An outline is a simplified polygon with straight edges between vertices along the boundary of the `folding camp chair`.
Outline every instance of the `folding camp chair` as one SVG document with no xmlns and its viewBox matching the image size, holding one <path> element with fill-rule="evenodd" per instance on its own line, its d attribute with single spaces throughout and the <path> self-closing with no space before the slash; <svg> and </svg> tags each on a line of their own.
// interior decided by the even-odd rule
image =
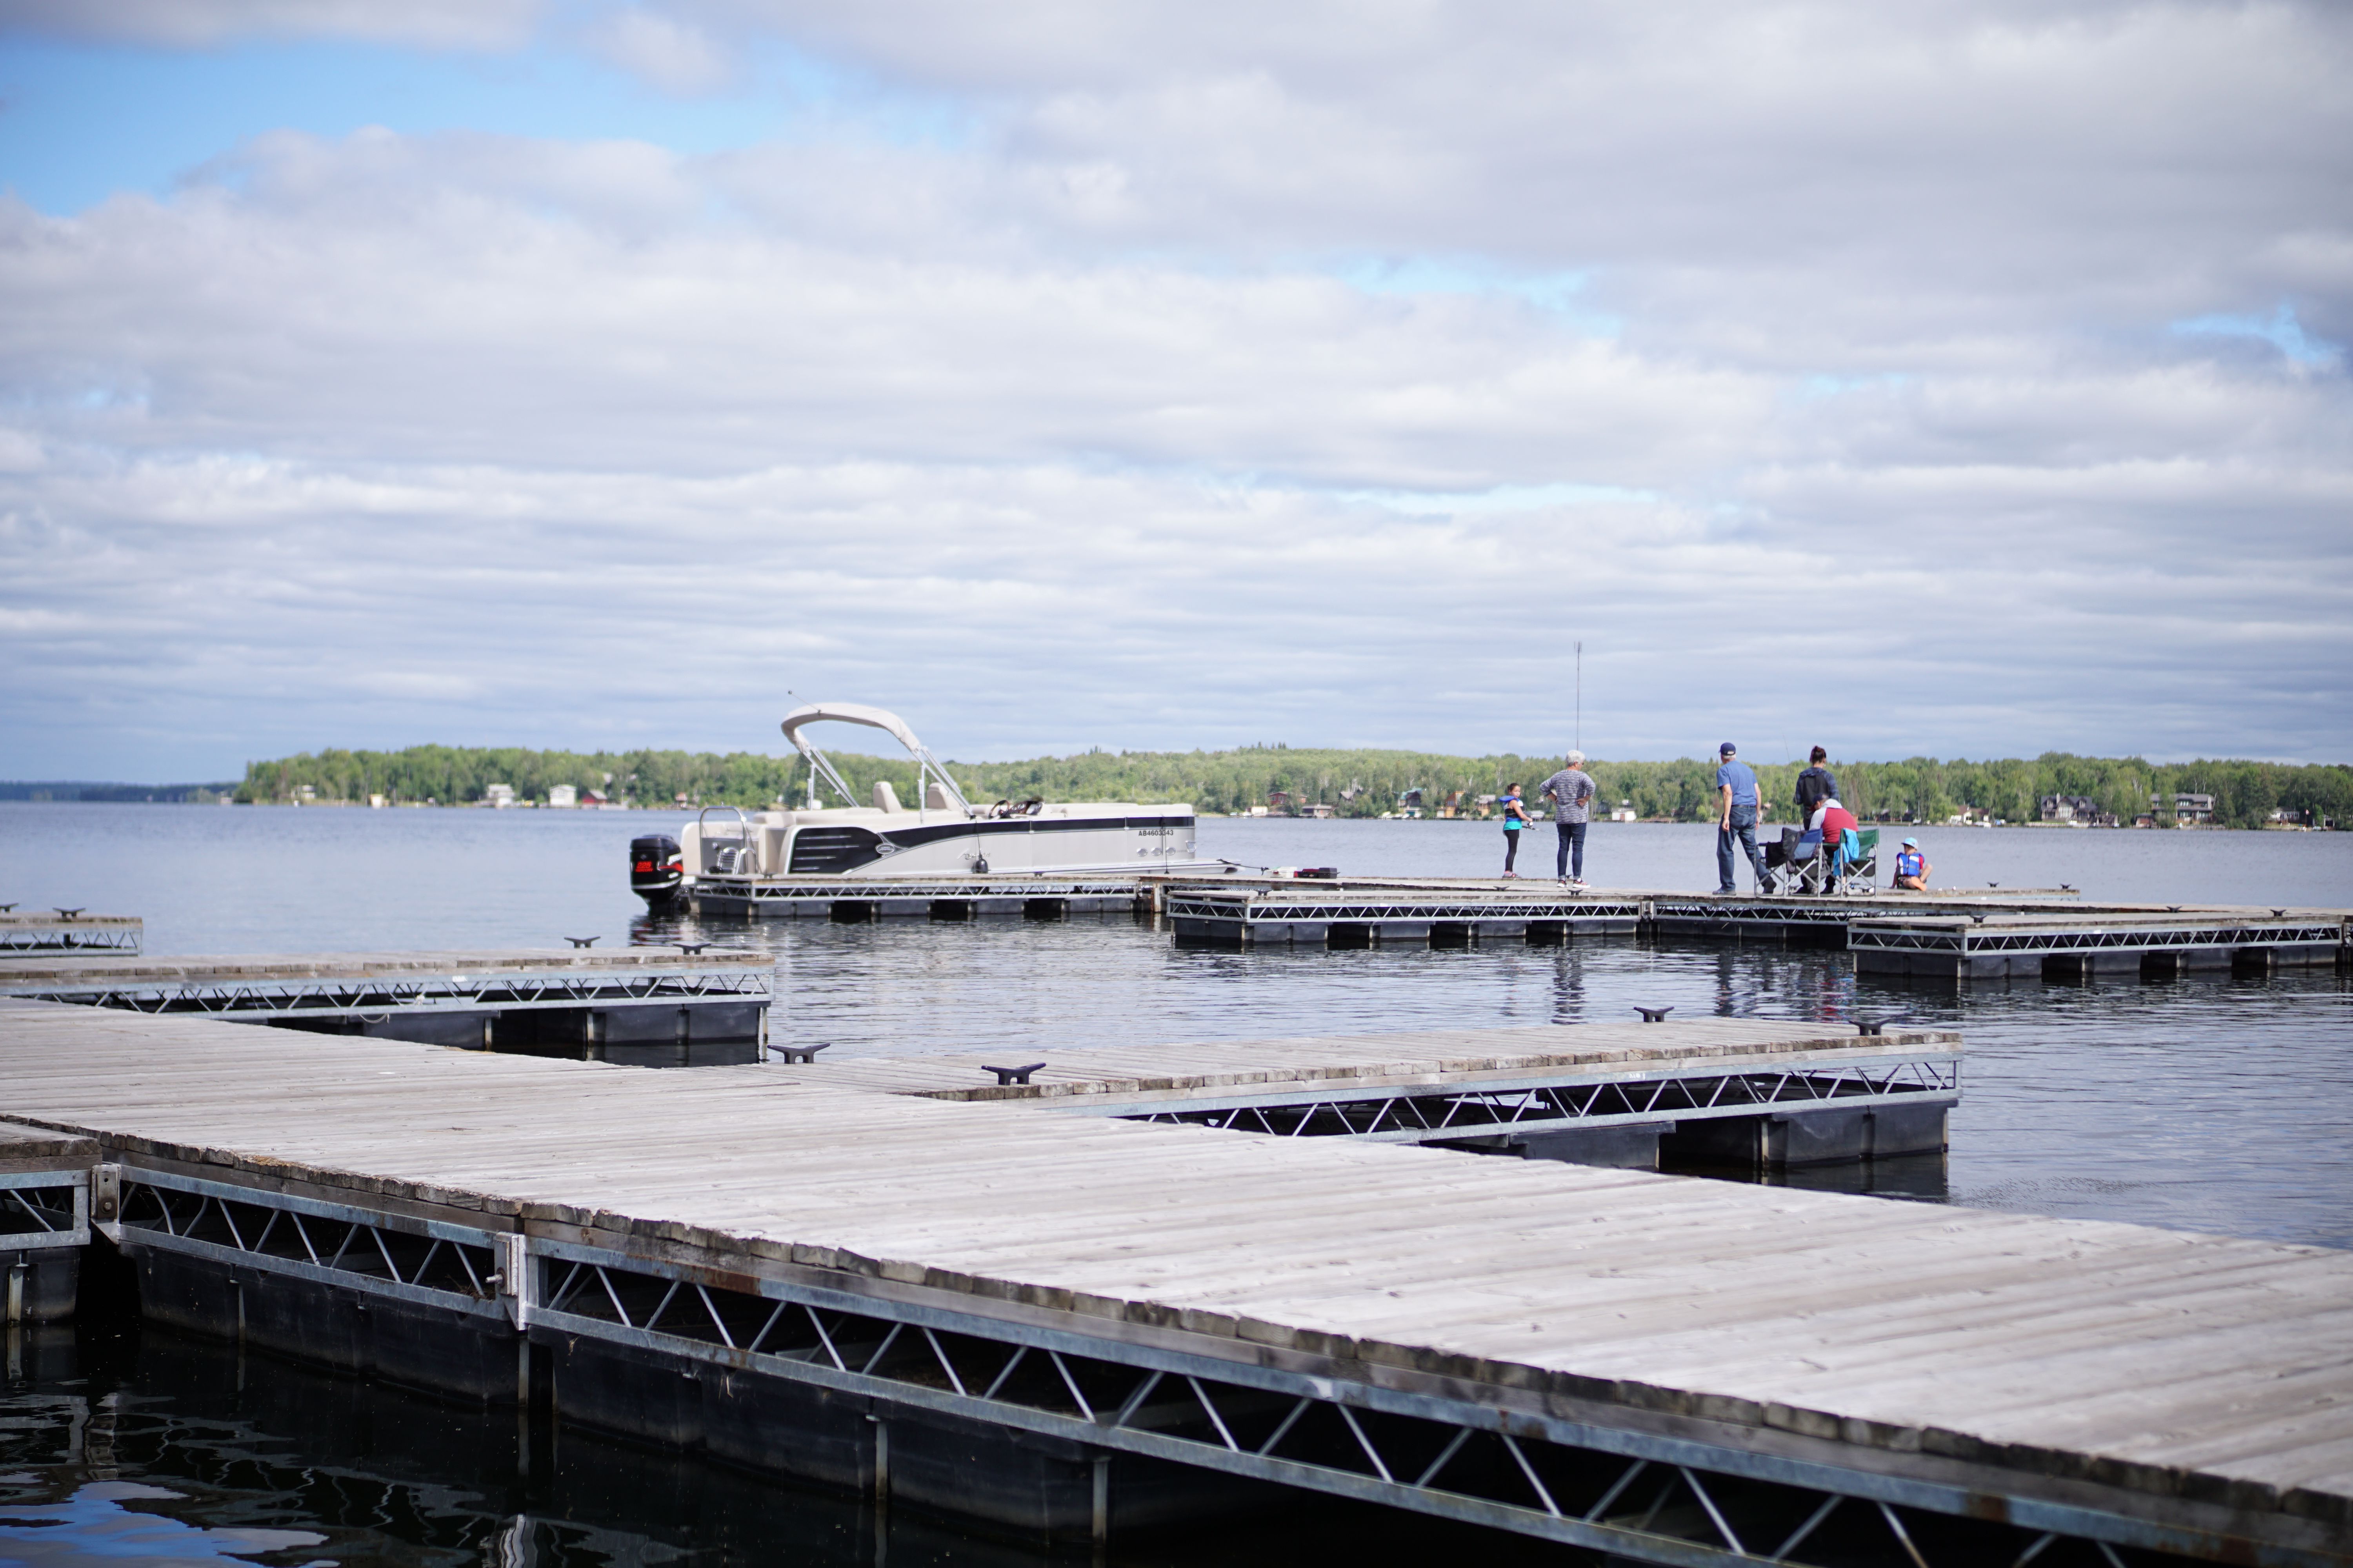
<svg viewBox="0 0 2353 1568">
<path fill-rule="evenodd" d="M 1842 895 L 1870 895 L 1877 890 L 1875 864 L 1880 833 L 1876 828 L 1845 830 L 1835 847 L 1828 847 L 1826 889 Z"/>
</svg>

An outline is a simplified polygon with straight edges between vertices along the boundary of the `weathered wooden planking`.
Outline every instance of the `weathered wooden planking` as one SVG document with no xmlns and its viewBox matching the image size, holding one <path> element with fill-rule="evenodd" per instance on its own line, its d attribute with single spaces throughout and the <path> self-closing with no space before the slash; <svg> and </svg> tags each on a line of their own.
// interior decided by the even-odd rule
<svg viewBox="0 0 2353 1568">
<path fill-rule="evenodd" d="M 319 1042 L 199 1020 L 0 1008 L 0 1112 L 100 1136 L 111 1147 L 397 1194 L 454 1196 L 490 1213 L 683 1239 L 728 1256 L 782 1259 L 973 1293 L 976 1310 L 1015 1301 L 1349 1358 L 1371 1377 L 1388 1365 L 1811 1435 L 1878 1450 L 1927 1452 L 2345 1521 L 2353 1500 L 2353 1254 L 2137 1227 L 2000 1215 L 1402 1148 L 1004 1114 L 1002 1109 L 849 1089 L 818 1073 L 739 1068 L 667 1074 L 361 1040 Z"/>
<path fill-rule="evenodd" d="M 1043 1101 L 1079 1096 L 1163 1094 L 1320 1085 L 1376 1088 L 1420 1083 L 1475 1083 L 1480 1078 L 1536 1072 L 1596 1076 L 1685 1067 L 1719 1070 L 1736 1067 L 1786 1068 L 1810 1058 L 1891 1058 L 1960 1048 L 1958 1034 L 1936 1029 L 1894 1029 L 1881 1037 L 1862 1037 L 1853 1026 L 1704 1017 L 1655 1025 L 1633 1023 L 1178 1043 L 1057 1053 L 1025 1084 L 998 1084 L 990 1066 L 1026 1066 L 1019 1052 L 854 1057 L 778 1067 L 777 1071 L 814 1083 L 967 1100 Z"/>
<path fill-rule="evenodd" d="M 104 984 L 148 985 L 165 981 L 201 985 L 251 981 L 556 973 L 635 973 L 648 971 L 754 970 L 774 968 L 773 954 L 716 950 L 688 956 L 675 948 L 642 948 L 380 953 L 354 952 L 299 955 L 153 956 L 41 956 L 17 959 L 0 968 L 0 986 L 21 989 Z"/>
</svg>

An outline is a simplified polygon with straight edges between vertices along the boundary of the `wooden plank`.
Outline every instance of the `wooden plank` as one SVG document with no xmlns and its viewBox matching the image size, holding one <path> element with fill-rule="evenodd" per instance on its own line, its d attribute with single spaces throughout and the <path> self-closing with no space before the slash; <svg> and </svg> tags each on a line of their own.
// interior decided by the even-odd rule
<svg viewBox="0 0 2353 1568">
<path fill-rule="evenodd" d="M 505 1204 L 719 1238 L 729 1247 L 871 1259 L 887 1271 L 1230 1326 L 1225 1331 L 1304 1348 L 1346 1342 L 1377 1362 L 1523 1368 L 1694 1412 L 1799 1407 L 1830 1432 L 1951 1431 L 1969 1442 L 2137 1456 L 2152 1466 L 2268 1484 L 2325 1485 L 2346 1471 L 2332 1402 L 2353 1403 L 2353 1259 L 2313 1249 L 1414 1150 L 1009 1112 L 1006 1104 L 944 1102 L 850 1087 L 848 1074 L 748 1068 L 669 1074 L 364 1041 L 325 1051 L 300 1037 L 195 1019 L 35 1017 L 0 1010 L 0 1110 L 250 1164 L 404 1192 L 473 1193 Z M 1173 1047 L 1120 1047 L 1070 1069 L 1183 1068 Z M 1291 1049 L 1288 1063 L 1361 1070 L 1369 1053 L 1336 1039 Z M 1222 1044 L 1194 1066 L 1220 1071 L 1262 1047 Z M 902 1082 L 940 1070 L 929 1064 L 873 1076 Z M 1448 1042 L 1449 1059 L 1509 1059 Z M 1374 1060 L 1426 1062 L 1393 1041 Z M 1759 1037 L 1745 1026 L 1716 1032 L 1726 1047 Z M 2272 1388 L 2268 1407 L 2232 1390 Z"/>
</svg>

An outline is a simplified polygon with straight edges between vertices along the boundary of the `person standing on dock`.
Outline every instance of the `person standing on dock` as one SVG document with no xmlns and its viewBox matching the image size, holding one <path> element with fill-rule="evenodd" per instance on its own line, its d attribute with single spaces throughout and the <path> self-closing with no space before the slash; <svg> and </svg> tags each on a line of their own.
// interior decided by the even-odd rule
<svg viewBox="0 0 2353 1568">
<path fill-rule="evenodd" d="M 1585 754 L 1573 749 L 1567 755 L 1565 767 L 1546 779 L 1540 787 L 1540 794 L 1554 800 L 1558 842 L 1556 879 L 1577 889 L 1583 889 L 1582 858 L 1589 816 L 1589 802 L 1597 792 L 1595 782 L 1582 771 Z"/>
<path fill-rule="evenodd" d="M 1734 853 L 1736 840 L 1743 847 L 1754 871 L 1758 894 L 1769 887 L 1769 876 L 1755 834 L 1760 806 L 1757 777 L 1751 769 L 1737 760 L 1737 747 L 1728 740 L 1720 745 L 1716 780 L 1719 795 L 1719 826 L 1717 848 L 1720 895 L 1737 893 Z"/>
<path fill-rule="evenodd" d="M 1506 879 L 1516 879 L 1515 858 L 1521 842 L 1520 836 L 1530 821 L 1521 792 L 1521 785 L 1515 782 L 1509 785 L 1499 804 L 1504 818 L 1503 827 L 1506 845 L 1506 861 L 1501 877 Z"/>
<path fill-rule="evenodd" d="M 1816 810 L 1823 801 L 1836 797 L 1840 793 L 1836 778 L 1825 768 L 1826 750 L 1818 745 L 1811 748 L 1810 764 L 1797 778 L 1794 799 L 1798 809 L 1798 820 L 1800 825 L 1810 824 Z"/>
</svg>

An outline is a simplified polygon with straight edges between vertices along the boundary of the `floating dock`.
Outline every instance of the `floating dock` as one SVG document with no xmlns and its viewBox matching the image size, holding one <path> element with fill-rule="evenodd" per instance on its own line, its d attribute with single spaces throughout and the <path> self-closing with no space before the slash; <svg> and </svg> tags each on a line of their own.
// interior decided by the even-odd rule
<svg viewBox="0 0 2353 1568">
<path fill-rule="evenodd" d="M 2200 968 L 2270 970 L 2339 964 L 2353 957 L 2353 915 L 2339 910 L 2090 903 L 2070 889 L 1989 890 L 1981 894 L 1840 896 L 1696 894 L 1599 889 L 1577 893 L 1539 883 L 1403 884 L 1322 881 L 1195 883 L 1171 880 L 1154 887 L 1152 896 L 1179 941 L 1237 945 L 1361 947 L 1535 942 L 1631 936 L 1656 941 L 1688 939 L 1842 948 L 1854 952 L 1859 973 L 1948 980 L 2137 973 L 2167 975 Z"/>
<path fill-rule="evenodd" d="M 0 966 L 0 996 L 150 1014 L 198 1014 L 237 1021 L 479 1048 L 587 1047 L 592 1055 L 610 1049 L 682 1047 L 716 1041 L 765 1041 L 775 962 L 767 954 L 644 947 L 598 952 L 590 949 L 413 953 L 343 953 L 258 957 L 26 959 Z"/>
<path fill-rule="evenodd" d="M 1950 1030 L 1891 1028 L 1864 1037 L 1853 1026 L 1697 1017 L 1683 1023 L 1560 1026 L 1166 1045 L 1074 1052 L 1035 1065 L 1005 1066 L 965 1056 L 871 1056 L 779 1067 L 813 1083 L 942 1100 L 996 1102 L 1072 1114 L 1208 1126 L 1272 1135 L 1419 1143 L 1627 1168 L 1657 1168 L 1662 1142 L 1679 1160 L 1771 1170 L 1944 1151 L 1948 1112 L 1960 1098 L 1961 1037 Z"/>
<path fill-rule="evenodd" d="M 134 955 L 141 952 L 144 922 L 137 917 L 93 916 L 80 910 L 20 911 L 13 909 L 0 914 L 0 959 L 96 953 L 117 956 Z"/>
<path fill-rule="evenodd" d="M 2190 908 L 2169 910 L 2142 906 L 2055 912 L 1887 913 L 1851 921 L 1845 937 L 1859 973 L 1943 979 L 2168 975 L 2200 970 L 2254 971 L 2334 966 L 2347 955 L 2353 930 L 2344 911 L 2284 909 Z"/>
<path fill-rule="evenodd" d="M 567 1422 L 976 1520 L 1011 1535 L 1105 1540 L 1301 1488 L 1662 1564 L 2256 1562 L 2339 1568 L 2353 1560 L 2353 1253 L 1455 1152 L 1338 1137 L 1280 1137 L 850 1088 L 759 1066 L 669 1073 L 354 1038 L 322 1045 L 202 1017 L 0 1003 L 0 1115 L 96 1142 L 91 1224 L 130 1258 L 147 1316 L 379 1378 L 514 1405 L 518 1444 L 535 1466 Z"/>
<path fill-rule="evenodd" d="M 982 918 L 1058 919 L 1082 913 L 1129 913 L 1137 907 L 1141 874 L 1130 872 L 1071 875 L 1003 872 L 936 878 L 784 875 L 772 878 L 699 880 L 684 896 L 695 915 L 735 919 L 811 919 L 852 923 L 881 919 L 909 918 L 956 921 Z"/>
</svg>

